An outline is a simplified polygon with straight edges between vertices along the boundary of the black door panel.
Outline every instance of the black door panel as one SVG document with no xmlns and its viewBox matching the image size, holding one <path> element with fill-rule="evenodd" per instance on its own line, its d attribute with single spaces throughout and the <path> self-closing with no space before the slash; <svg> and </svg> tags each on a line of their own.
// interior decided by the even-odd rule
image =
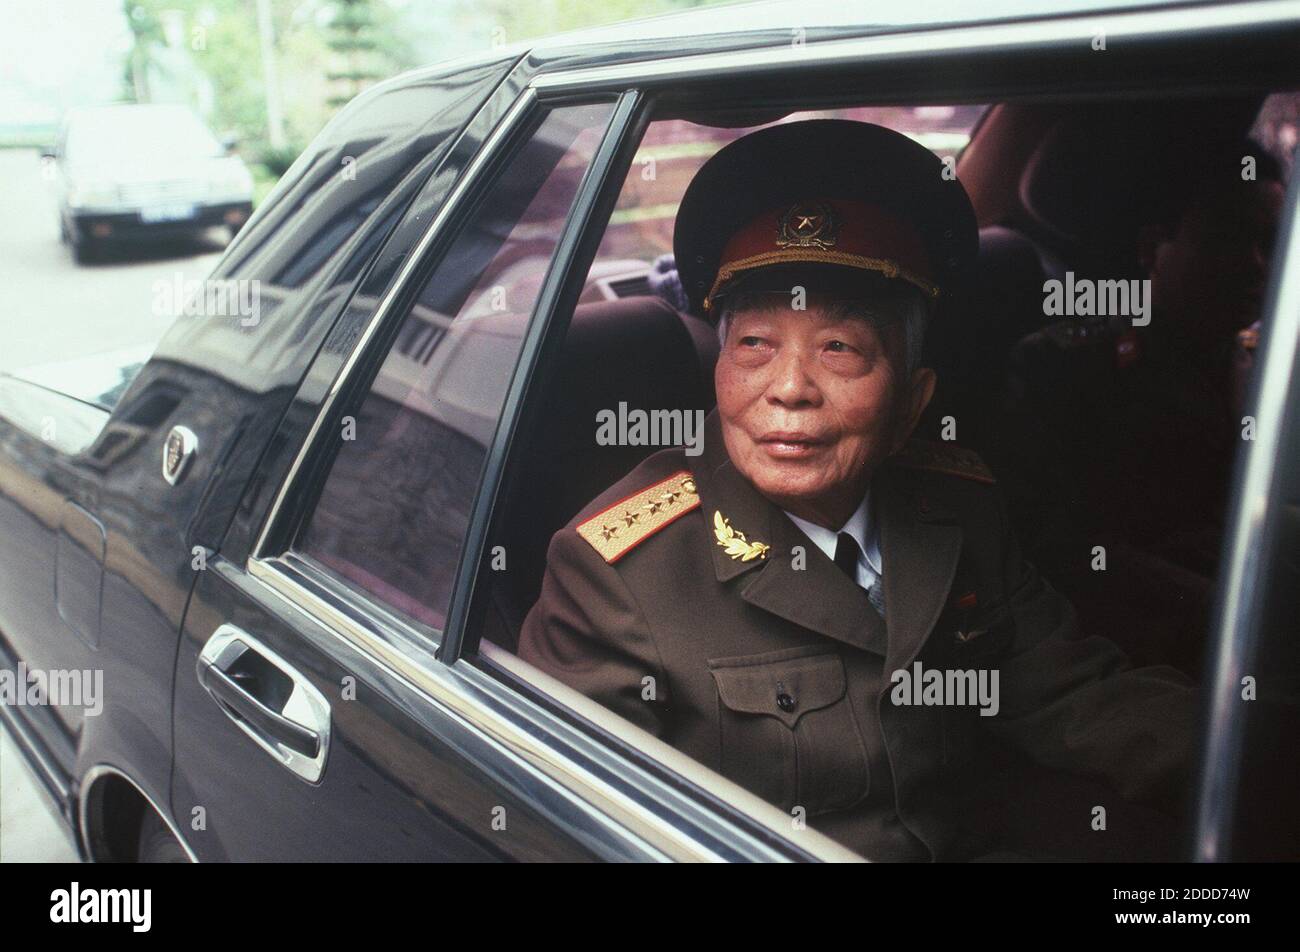
<svg viewBox="0 0 1300 952">
<path fill-rule="evenodd" d="M 190 610 L 178 660 L 175 709 L 177 763 L 172 804 L 179 828 L 200 860 L 409 861 L 527 859 L 582 859 L 588 856 L 516 794 L 511 795 L 463 751 L 473 740 L 470 731 L 420 692 L 322 626 L 311 621 L 239 569 L 218 559 L 201 575 Z M 307 783 L 258 745 L 226 715 L 198 679 L 198 654 L 218 626 L 229 623 L 248 632 L 309 680 L 329 703 L 331 720 L 328 758 L 319 784 Z"/>
</svg>

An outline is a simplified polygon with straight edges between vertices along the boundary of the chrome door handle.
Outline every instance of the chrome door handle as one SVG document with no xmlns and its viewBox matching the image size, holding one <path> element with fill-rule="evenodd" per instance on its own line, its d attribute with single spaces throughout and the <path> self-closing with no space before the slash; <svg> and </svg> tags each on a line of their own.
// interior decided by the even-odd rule
<svg viewBox="0 0 1300 952">
<path fill-rule="evenodd" d="M 242 685 L 214 665 L 203 668 L 203 683 L 208 690 L 224 707 L 236 713 L 258 730 L 262 736 L 274 738 L 277 742 L 305 757 L 314 758 L 320 750 L 320 741 L 318 733 L 284 716 L 262 702 Z"/>
<path fill-rule="evenodd" d="M 330 743 L 331 709 L 323 694 L 274 651 L 232 624 L 221 625 L 203 647 L 197 662 L 198 680 L 226 715 L 255 742 L 289 770 L 310 783 L 318 782 L 323 772 Z"/>
</svg>

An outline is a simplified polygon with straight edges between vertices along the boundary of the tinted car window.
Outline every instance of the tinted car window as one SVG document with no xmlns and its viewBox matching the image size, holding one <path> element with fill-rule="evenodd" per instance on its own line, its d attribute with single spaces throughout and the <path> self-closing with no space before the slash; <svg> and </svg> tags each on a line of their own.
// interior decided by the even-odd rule
<svg viewBox="0 0 1300 952">
<path fill-rule="evenodd" d="M 758 129 L 763 125 L 718 126 L 677 118 L 651 121 L 640 144 L 598 252 L 593 277 L 602 277 L 601 271 L 612 262 L 620 263 L 624 272 L 638 259 L 647 262 L 672 251 L 673 226 L 681 194 L 704 162 L 726 145 Z M 923 106 L 859 106 L 822 110 L 793 112 L 781 118 L 781 123 L 813 118 L 835 118 L 876 123 L 908 135 L 942 157 L 957 156 L 970 140 L 972 131 L 988 107 L 984 105 L 931 105 Z M 601 297 L 593 287 L 585 299 L 594 300 Z M 614 296 L 627 296 L 616 283 Z"/>
<path fill-rule="evenodd" d="M 575 195 L 613 107 L 607 104 L 568 107 L 549 112 L 530 139 L 495 180 L 408 311 L 366 397 L 352 416 L 343 418 L 337 455 L 316 509 L 300 538 L 299 550 L 435 630 L 442 628 L 480 472 L 536 298 Z"/>
</svg>

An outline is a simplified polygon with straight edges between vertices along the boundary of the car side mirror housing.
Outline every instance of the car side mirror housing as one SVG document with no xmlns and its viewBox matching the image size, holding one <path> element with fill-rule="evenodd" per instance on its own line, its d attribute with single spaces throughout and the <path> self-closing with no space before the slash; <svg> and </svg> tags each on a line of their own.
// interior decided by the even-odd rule
<svg viewBox="0 0 1300 952">
<path fill-rule="evenodd" d="M 226 154 L 231 154 L 235 152 L 239 144 L 239 137 L 233 133 L 228 133 L 221 137 L 220 142 L 223 149 Z"/>
</svg>

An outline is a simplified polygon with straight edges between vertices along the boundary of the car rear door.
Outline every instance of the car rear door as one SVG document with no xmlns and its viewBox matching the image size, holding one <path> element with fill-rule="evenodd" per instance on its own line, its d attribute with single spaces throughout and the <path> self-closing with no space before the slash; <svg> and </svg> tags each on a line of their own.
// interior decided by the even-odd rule
<svg viewBox="0 0 1300 952">
<path fill-rule="evenodd" d="M 243 498 L 229 532 L 200 574 L 185 622 L 176 670 L 173 808 L 181 833 L 200 860 L 408 860 L 646 856 L 644 847 L 602 834 L 599 819 L 492 742 L 436 688 L 437 656 L 469 510 L 533 306 L 575 197 L 606 142 L 615 97 L 546 110 L 508 81 L 491 99 L 397 227 L 397 236 L 418 235 L 388 283 L 378 262 L 318 354 Z M 432 545 L 407 546 L 407 522 L 431 527 Z M 525 276 L 503 285 L 504 274 Z"/>
</svg>

